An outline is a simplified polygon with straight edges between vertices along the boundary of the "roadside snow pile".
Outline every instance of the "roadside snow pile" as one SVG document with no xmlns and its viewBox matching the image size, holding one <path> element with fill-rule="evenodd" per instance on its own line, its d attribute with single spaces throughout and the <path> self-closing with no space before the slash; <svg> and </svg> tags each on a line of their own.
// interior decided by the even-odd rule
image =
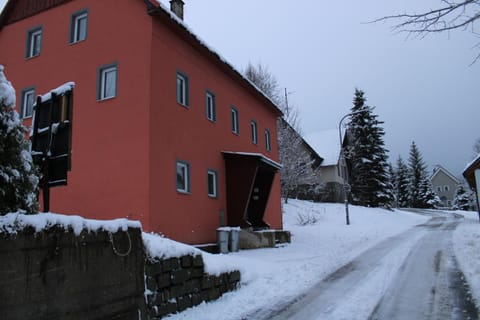
<svg viewBox="0 0 480 320">
<path fill-rule="evenodd" d="M 169 317 L 169 319 L 179 319 L 212 320 L 245 319 L 258 310 L 275 310 L 279 303 L 291 300 L 309 289 L 319 281 L 369 248 L 382 241 L 428 220 L 429 218 L 406 212 L 350 206 L 350 215 L 351 225 L 347 226 L 345 222 L 345 207 L 341 204 L 312 203 L 303 201 L 290 200 L 284 207 L 284 228 L 292 232 L 292 244 L 270 249 L 246 250 L 226 255 L 210 256 L 205 260 L 206 267 L 212 263 L 236 266 L 242 275 L 241 288 L 234 292 L 227 293 L 217 301 L 201 305 Z"/>
<path fill-rule="evenodd" d="M 471 290 L 471 294 L 476 301 L 477 306 L 480 306 L 480 263 L 479 265 L 480 257 L 480 226 L 477 212 L 456 211 L 465 217 L 465 221 L 459 225 L 455 231 L 453 236 L 454 250 L 459 264 L 464 273 Z"/>
<path fill-rule="evenodd" d="M 201 254 L 199 250 L 191 246 L 174 241 L 157 234 L 143 232 L 142 237 L 147 256 L 151 259 L 167 259 L 175 257 L 179 257 L 187 255 L 193 255 L 193 256 Z"/>
<path fill-rule="evenodd" d="M 56 226 L 60 226 L 67 230 L 71 228 L 77 236 L 84 230 L 95 232 L 100 230 L 112 232 L 116 232 L 120 230 L 125 231 L 129 228 L 141 228 L 140 222 L 124 219 L 106 220 L 104 221 L 100 220 L 86 219 L 79 216 L 64 215 L 49 213 L 41 213 L 33 215 L 27 215 L 19 213 L 10 213 L 4 216 L 0 216 L 0 232 L 16 233 L 26 228 L 31 227 L 37 232 Z"/>
<path fill-rule="evenodd" d="M 240 269 L 231 255 L 220 255 L 207 253 L 191 246 L 169 239 L 157 234 L 143 232 L 142 235 L 144 245 L 147 256 L 151 260 L 176 258 L 188 255 L 194 256 L 201 255 L 204 262 L 204 271 L 209 274 L 218 276 L 222 274 L 239 270 L 242 272 L 245 270 Z M 228 230 L 230 228 L 224 228 Z"/>
</svg>

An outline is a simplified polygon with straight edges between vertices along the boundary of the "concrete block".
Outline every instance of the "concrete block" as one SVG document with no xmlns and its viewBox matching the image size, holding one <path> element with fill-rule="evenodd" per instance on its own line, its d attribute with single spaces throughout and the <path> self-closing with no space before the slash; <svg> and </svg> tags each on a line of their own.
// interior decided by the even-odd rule
<svg viewBox="0 0 480 320">
<path fill-rule="evenodd" d="M 245 229 L 241 229 L 239 236 L 239 249 L 249 249 L 264 248 L 271 247 L 269 248 L 275 247 L 275 232 L 263 232 L 253 231 Z"/>
</svg>

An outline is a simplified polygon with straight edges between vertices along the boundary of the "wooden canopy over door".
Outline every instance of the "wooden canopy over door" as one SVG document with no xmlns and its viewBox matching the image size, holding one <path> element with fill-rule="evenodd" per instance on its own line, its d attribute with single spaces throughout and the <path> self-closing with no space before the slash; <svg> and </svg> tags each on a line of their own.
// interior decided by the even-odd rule
<svg viewBox="0 0 480 320">
<path fill-rule="evenodd" d="M 271 160 L 260 154 L 245 153 L 223 152 L 226 166 L 227 198 L 227 222 L 229 226 L 251 227 L 255 229 L 266 229 L 270 226 L 263 220 L 275 176 L 281 165 Z"/>
</svg>

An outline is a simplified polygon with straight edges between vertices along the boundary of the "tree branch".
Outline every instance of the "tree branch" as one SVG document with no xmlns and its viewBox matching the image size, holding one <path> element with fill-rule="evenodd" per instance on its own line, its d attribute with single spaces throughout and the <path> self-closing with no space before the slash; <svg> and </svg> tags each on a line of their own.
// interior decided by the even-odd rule
<svg viewBox="0 0 480 320">
<path fill-rule="evenodd" d="M 475 30 L 475 23 L 480 17 L 480 0 L 461 0 L 463 1 L 440 0 L 444 5 L 436 9 L 432 9 L 422 13 L 408 13 L 386 16 L 372 21 L 372 23 L 383 22 L 393 20 L 401 21 L 393 26 L 392 30 L 398 32 L 405 32 L 412 35 L 415 34 L 422 38 L 427 36 L 427 34 L 448 32 L 454 30 L 469 30 L 474 34 L 478 34 Z M 480 52 L 472 62 L 471 65 L 480 59 Z M 480 49 L 480 42 L 473 47 Z"/>
</svg>

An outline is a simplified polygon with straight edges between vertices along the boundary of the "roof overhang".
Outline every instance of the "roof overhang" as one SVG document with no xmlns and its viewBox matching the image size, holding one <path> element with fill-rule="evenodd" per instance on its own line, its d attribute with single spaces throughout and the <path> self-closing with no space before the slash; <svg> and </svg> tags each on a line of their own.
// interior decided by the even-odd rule
<svg viewBox="0 0 480 320">
<path fill-rule="evenodd" d="M 5 25 L 9 24 L 14 23 L 21 20 L 42 12 L 57 6 L 60 6 L 73 0 L 51 0 L 47 1 L 45 0 L 41 1 L 35 0 L 25 0 L 21 1 L 15 0 L 8 0 L 5 5 L 0 15 L 0 31 Z M 18 10 L 15 10 L 17 5 Z"/>
<path fill-rule="evenodd" d="M 225 159 L 241 159 L 256 160 L 276 170 L 280 170 L 282 168 L 281 164 L 267 157 L 260 153 L 237 152 L 224 151 L 222 151 L 222 153 Z"/>
<path fill-rule="evenodd" d="M 468 164 L 463 173 L 463 175 L 472 189 L 476 189 L 475 176 L 475 172 L 476 170 L 480 170 L 480 153 L 472 162 Z M 476 182 L 480 184 L 480 181 Z"/>
</svg>

